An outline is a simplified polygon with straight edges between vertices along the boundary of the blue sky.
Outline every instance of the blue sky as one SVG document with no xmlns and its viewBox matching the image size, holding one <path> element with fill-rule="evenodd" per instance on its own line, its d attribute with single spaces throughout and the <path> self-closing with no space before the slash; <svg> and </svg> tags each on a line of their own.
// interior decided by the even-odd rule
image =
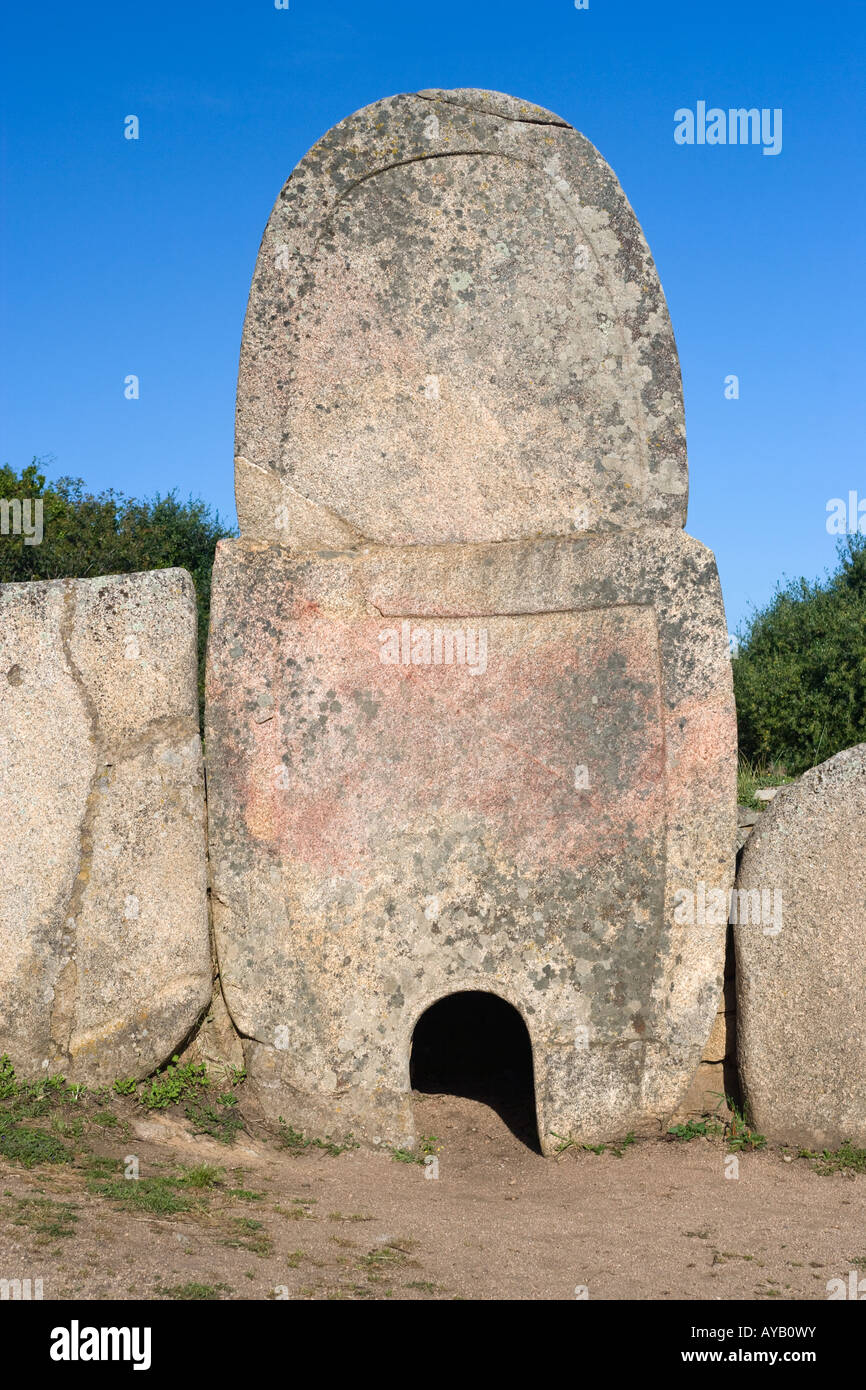
<svg viewBox="0 0 866 1390">
<path fill-rule="evenodd" d="M 683 368 L 691 479 L 688 530 L 717 553 L 730 627 L 769 598 L 780 575 L 818 575 L 835 562 L 835 543 L 825 528 L 827 499 L 866 489 L 864 458 L 864 137 L 866 8 L 861 4 L 732 0 L 724 5 L 595 0 L 579 12 L 571 0 L 412 3 L 408 0 L 292 0 L 286 12 L 269 0 L 73 5 L 50 2 L 8 8 L 3 28 L 2 147 L 0 459 L 20 469 L 34 455 L 50 457 L 49 475 L 70 474 L 138 496 L 170 490 L 202 496 L 233 522 L 233 414 L 240 333 L 255 255 L 269 210 L 293 166 L 325 130 L 358 107 L 394 92 L 470 85 L 508 91 L 554 110 L 582 130 L 613 166 L 647 235 L 668 299 Z M 715 107 L 783 108 L 783 147 L 775 158 L 752 146 L 680 146 L 674 143 L 674 111 L 702 100 Z M 129 372 L 141 377 L 141 398 L 125 401 L 122 382 Z M 140 116 L 140 140 L 123 139 L 124 116 Z M 739 376 L 740 399 L 725 400 L 726 375 Z"/>
</svg>

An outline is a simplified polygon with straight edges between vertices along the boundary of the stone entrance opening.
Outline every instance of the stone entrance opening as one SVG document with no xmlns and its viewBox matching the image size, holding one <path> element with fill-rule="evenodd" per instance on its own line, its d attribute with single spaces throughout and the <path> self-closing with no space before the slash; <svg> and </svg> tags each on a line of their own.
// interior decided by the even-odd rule
<svg viewBox="0 0 866 1390">
<path fill-rule="evenodd" d="M 518 1010 L 495 994 L 479 991 L 463 991 L 442 998 L 426 1010 L 417 1023 L 413 1035 L 410 1062 L 411 1089 L 428 1094 L 446 1094 L 480 1101 L 493 1109 L 519 1139 L 540 1153 L 536 1116 L 532 1048 L 527 1028 Z"/>
</svg>

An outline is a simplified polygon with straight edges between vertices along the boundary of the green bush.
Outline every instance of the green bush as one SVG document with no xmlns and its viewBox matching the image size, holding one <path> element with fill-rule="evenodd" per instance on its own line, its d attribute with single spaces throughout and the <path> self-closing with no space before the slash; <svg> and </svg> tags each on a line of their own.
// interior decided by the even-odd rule
<svg viewBox="0 0 866 1390">
<path fill-rule="evenodd" d="M 192 499 L 181 503 L 174 492 L 148 500 L 135 500 L 111 489 L 95 495 L 86 491 L 82 479 L 63 477 L 49 484 L 36 459 L 19 474 L 7 465 L 0 467 L 0 499 L 43 499 L 43 538 L 40 544 L 26 544 L 24 535 L 0 535 L 0 583 L 76 578 L 146 571 L 159 568 L 182 567 L 191 573 L 197 594 L 200 698 L 203 694 L 204 655 L 208 622 L 212 563 L 217 540 L 234 534 L 204 502 Z"/>
<path fill-rule="evenodd" d="M 839 541 L 837 570 L 823 581 L 810 582 L 801 578 L 780 586 L 769 605 L 755 614 L 739 638 L 739 654 L 733 665 L 740 752 L 753 765 L 777 764 L 795 775 L 866 738 L 866 537 L 858 534 Z"/>
</svg>

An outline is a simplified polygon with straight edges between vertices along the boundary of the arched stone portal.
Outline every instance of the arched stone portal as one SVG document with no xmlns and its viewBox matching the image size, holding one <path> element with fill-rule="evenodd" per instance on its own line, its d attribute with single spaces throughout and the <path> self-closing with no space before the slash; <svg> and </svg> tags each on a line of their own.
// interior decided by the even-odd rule
<svg viewBox="0 0 866 1390">
<path fill-rule="evenodd" d="M 464 1097 L 485 1103 L 495 1110 L 516 1136 L 536 1151 L 540 1151 L 536 1111 L 534 1073 L 531 1041 L 525 1022 L 516 1008 L 496 994 L 475 990 L 455 992 L 440 999 L 421 1014 L 413 1033 L 410 1058 L 410 1076 L 413 1091 Z"/>
</svg>

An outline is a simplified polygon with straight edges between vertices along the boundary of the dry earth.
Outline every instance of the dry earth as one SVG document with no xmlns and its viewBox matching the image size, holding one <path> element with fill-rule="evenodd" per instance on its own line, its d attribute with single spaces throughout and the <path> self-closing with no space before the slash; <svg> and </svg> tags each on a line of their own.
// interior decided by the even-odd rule
<svg viewBox="0 0 866 1390">
<path fill-rule="evenodd" d="M 426 1094 L 417 1098 L 419 1131 L 438 1140 L 439 1178 L 426 1178 L 424 1167 L 360 1148 L 334 1156 L 319 1149 L 290 1154 L 254 1123 L 230 1147 L 192 1133 L 187 1120 L 145 1113 L 130 1100 L 113 1106 L 120 1122 L 78 1151 L 75 1162 L 28 1169 L 0 1160 L 0 1278 L 42 1278 L 45 1299 L 217 1298 L 571 1300 L 582 1285 L 593 1299 L 827 1299 L 827 1280 L 866 1270 L 866 1174 L 820 1176 L 807 1159 L 786 1160 L 780 1150 L 741 1153 L 738 1179 L 725 1178 L 726 1147 L 720 1139 L 634 1143 L 619 1155 L 568 1150 L 557 1159 L 544 1159 L 520 1141 L 494 1110 L 475 1100 Z M 178 1188 L 192 1204 L 189 1210 L 157 1215 L 92 1191 L 94 1155 L 120 1158 L 137 1155 L 141 1179 L 175 1175 L 202 1163 L 222 1170 L 222 1177 L 205 1188 Z"/>
</svg>

